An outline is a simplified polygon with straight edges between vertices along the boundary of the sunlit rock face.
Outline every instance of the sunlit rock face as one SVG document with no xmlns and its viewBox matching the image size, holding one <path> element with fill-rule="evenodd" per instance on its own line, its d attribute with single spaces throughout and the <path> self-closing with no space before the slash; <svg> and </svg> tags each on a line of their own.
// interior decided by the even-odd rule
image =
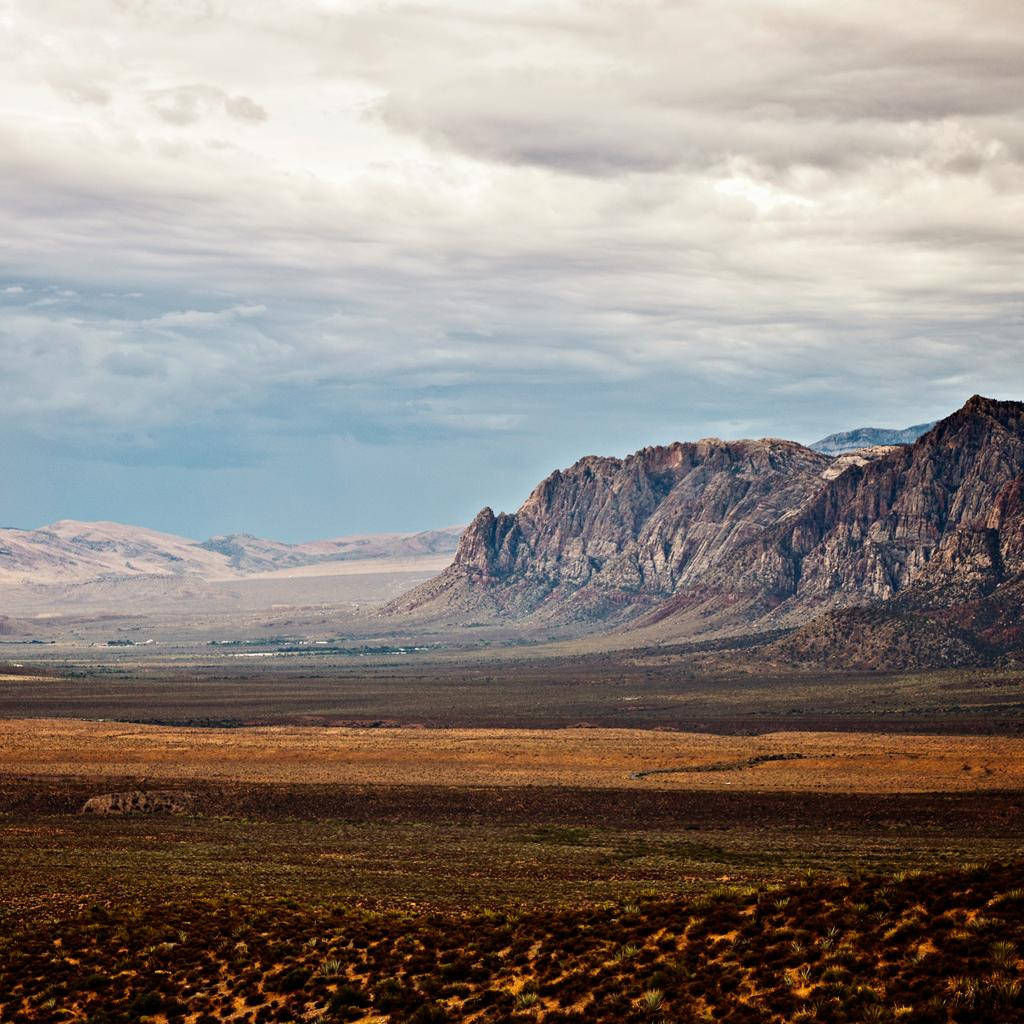
<svg viewBox="0 0 1024 1024">
<path fill-rule="evenodd" d="M 715 439 L 644 449 L 624 459 L 587 457 L 541 482 L 514 515 L 482 511 L 462 536 L 454 562 L 444 573 L 396 601 L 390 610 L 440 616 L 487 611 L 504 616 L 576 620 L 687 623 L 690 630 L 697 616 L 708 628 L 730 622 L 791 625 L 825 609 L 908 597 L 946 594 L 951 602 L 983 595 L 1024 569 L 1024 405 L 976 397 L 910 445 L 879 446 L 834 459 L 792 442 L 774 439 L 728 442 Z"/>
</svg>

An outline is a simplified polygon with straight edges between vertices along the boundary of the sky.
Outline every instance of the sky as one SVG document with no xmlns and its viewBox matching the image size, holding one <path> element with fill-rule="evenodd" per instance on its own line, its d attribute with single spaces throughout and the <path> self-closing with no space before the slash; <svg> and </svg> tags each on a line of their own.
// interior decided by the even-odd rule
<svg viewBox="0 0 1024 1024">
<path fill-rule="evenodd" d="M 972 394 L 1024 398 L 1024 12 L 1018 0 L 834 0 L 317 2 L 313 0 L 0 0 L 0 524 L 31 528 L 60 518 L 121 520 L 198 538 L 243 531 L 292 541 L 367 531 L 414 530 L 465 522 L 483 505 L 512 511 L 546 473 L 590 453 L 621 455 L 646 445 L 706 437 L 782 436 L 805 442 L 858 425 L 902 427 L 951 413 Z"/>
</svg>

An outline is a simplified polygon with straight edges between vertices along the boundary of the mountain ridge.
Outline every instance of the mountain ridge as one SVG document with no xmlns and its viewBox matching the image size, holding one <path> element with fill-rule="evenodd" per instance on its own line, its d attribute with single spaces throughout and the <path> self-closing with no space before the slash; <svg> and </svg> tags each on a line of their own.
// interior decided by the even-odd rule
<svg viewBox="0 0 1024 1024">
<path fill-rule="evenodd" d="M 973 396 L 961 409 L 937 423 L 911 445 L 882 446 L 835 459 L 793 442 L 770 439 L 730 442 L 714 439 L 643 449 L 622 460 L 588 456 L 542 480 L 515 514 L 482 509 L 461 539 L 453 564 L 438 576 L 391 603 L 388 612 L 439 617 L 482 613 L 540 622 L 578 622 L 606 628 L 653 628 L 675 637 L 733 629 L 797 628 L 821 613 L 899 599 L 908 610 L 946 609 L 984 598 L 1024 571 L 1024 405 Z"/>
<path fill-rule="evenodd" d="M 911 444 L 934 427 L 937 420 L 900 429 L 868 427 L 862 427 L 847 431 L 834 433 L 808 445 L 811 449 L 827 455 L 839 455 L 870 447 Z"/>
<path fill-rule="evenodd" d="M 212 582 L 238 579 L 262 573 L 359 560 L 418 559 L 454 552 L 462 526 L 414 533 L 363 534 L 291 545 L 238 533 L 202 542 L 152 529 L 109 521 L 84 522 L 64 519 L 36 529 L 0 528 L 0 583 L 19 584 L 79 583 L 145 577 L 199 579 Z"/>
</svg>

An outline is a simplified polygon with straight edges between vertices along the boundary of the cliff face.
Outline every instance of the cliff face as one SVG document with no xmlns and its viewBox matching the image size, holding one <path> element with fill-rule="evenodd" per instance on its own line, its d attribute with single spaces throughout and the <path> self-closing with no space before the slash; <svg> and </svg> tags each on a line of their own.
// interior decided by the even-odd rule
<svg viewBox="0 0 1024 1024">
<path fill-rule="evenodd" d="M 776 440 L 727 442 L 712 440 L 645 449 L 623 460 L 589 457 L 543 480 L 514 515 L 497 515 L 484 508 L 463 535 L 453 565 L 441 575 L 394 603 L 393 610 L 455 611 L 487 608 L 513 615 L 539 613 L 579 618 L 605 618 L 643 610 L 689 586 L 703 586 L 705 578 L 719 576 L 742 547 L 778 523 L 816 490 L 831 460 L 794 443 Z"/>
<path fill-rule="evenodd" d="M 977 600 L 1024 570 L 1024 405 L 974 397 L 958 412 L 937 424 L 913 445 L 875 448 L 837 461 L 788 441 L 706 441 L 645 449 L 623 460 L 589 457 L 543 481 L 513 516 L 483 510 L 463 535 L 452 567 L 392 605 L 394 611 L 447 614 L 488 610 L 504 615 L 603 620 L 634 618 L 642 624 L 678 622 L 680 632 L 734 622 L 792 625 L 826 609 L 897 599 L 909 609 Z"/>
<path fill-rule="evenodd" d="M 784 552 L 788 573 L 799 581 L 789 596 L 804 604 L 836 598 L 887 600 L 913 589 L 921 594 L 945 590 L 967 596 L 990 590 L 1007 577 L 1023 570 L 1020 491 L 1024 472 L 1024 404 L 997 402 L 975 396 L 959 411 L 938 424 L 913 445 L 898 448 L 862 467 L 854 466 L 826 484 L 772 540 L 777 551 Z"/>
</svg>

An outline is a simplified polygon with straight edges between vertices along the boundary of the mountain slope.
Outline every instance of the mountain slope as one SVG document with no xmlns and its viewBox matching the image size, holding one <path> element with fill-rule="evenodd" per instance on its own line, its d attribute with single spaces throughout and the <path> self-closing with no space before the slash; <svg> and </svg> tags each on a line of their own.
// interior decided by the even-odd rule
<svg viewBox="0 0 1024 1024">
<path fill-rule="evenodd" d="M 232 534 L 215 537 L 199 545 L 205 549 L 226 556 L 232 568 L 246 573 L 272 571 L 327 562 L 374 559 L 415 558 L 430 555 L 454 554 L 464 527 L 457 526 L 415 533 L 388 533 L 351 536 L 327 540 L 290 544 L 260 538 L 247 534 Z"/>
<path fill-rule="evenodd" d="M 0 529 L 0 583 L 65 584 L 144 577 L 191 578 L 209 581 L 228 580 L 259 573 L 359 559 L 385 561 L 392 559 L 411 560 L 455 551 L 461 527 L 411 534 L 388 534 L 356 536 L 291 545 L 244 535 L 215 538 L 205 543 L 136 526 L 107 522 L 90 523 L 65 520 L 34 530 Z"/>
<path fill-rule="evenodd" d="M 975 397 L 911 445 L 879 448 L 834 460 L 791 442 L 772 440 L 729 442 L 714 440 L 644 450 L 623 460 L 588 458 L 542 482 L 513 516 L 482 510 L 463 536 L 452 567 L 391 605 L 390 611 L 434 615 L 487 612 L 561 620 L 630 621 L 675 636 L 742 625 L 797 626 L 825 610 L 899 599 L 904 610 L 954 608 L 982 599 L 1024 571 L 1024 405 Z"/>
<path fill-rule="evenodd" d="M 41 584 L 78 582 L 115 576 L 195 576 L 207 579 L 226 579 L 235 575 L 223 556 L 204 550 L 192 540 L 143 528 L 108 522 L 91 523 L 63 520 L 36 530 L 0 529 L 0 581 Z"/>
<path fill-rule="evenodd" d="M 901 429 L 863 427 L 849 431 L 831 434 L 808 446 L 812 449 L 826 455 L 838 455 L 864 448 L 883 445 L 894 445 L 911 444 L 935 425 L 934 421 L 929 423 L 920 424 Z"/>
<path fill-rule="evenodd" d="M 771 439 L 733 442 L 709 439 L 646 449 L 624 459 L 588 457 L 542 481 L 515 515 L 497 515 L 485 507 L 463 535 L 453 565 L 438 577 L 393 603 L 391 611 L 491 611 L 522 616 L 539 611 L 581 619 L 612 617 L 651 606 L 718 573 L 754 537 L 775 526 L 818 489 L 831 460 L 792 442 Z"/>
</svg>

